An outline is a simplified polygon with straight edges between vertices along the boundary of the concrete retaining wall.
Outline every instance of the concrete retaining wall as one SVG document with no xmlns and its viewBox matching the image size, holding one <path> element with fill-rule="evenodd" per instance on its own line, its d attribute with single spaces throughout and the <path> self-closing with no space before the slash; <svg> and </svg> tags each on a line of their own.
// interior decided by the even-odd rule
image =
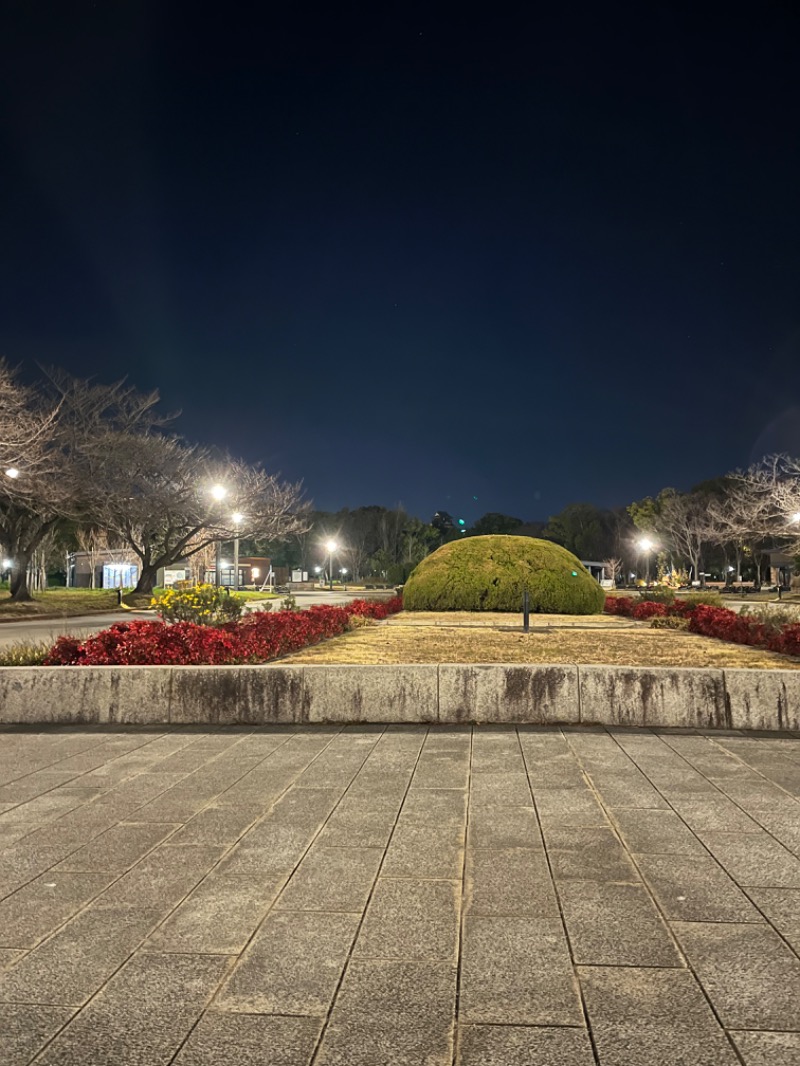
<svg viewBox="0 0 800 1066">
<path fill-rule="evenodd" d="M 594 666 L 483 664 L 411 664 L 391 666 L 332 665 L 328 666 L 98 667 L 17 667 L 0 669 L 0 724 L 128 723 L 133 724 L 246 724 L 370 722 L 584 724 L 784 730 L 800 730 L 800 670 L 733 670 Z"/>
</svg>

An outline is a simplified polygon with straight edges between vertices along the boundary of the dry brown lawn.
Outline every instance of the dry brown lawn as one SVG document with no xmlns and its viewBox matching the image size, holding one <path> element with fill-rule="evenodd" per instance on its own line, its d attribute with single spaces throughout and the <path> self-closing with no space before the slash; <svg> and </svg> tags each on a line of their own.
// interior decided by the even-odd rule
<svg viewBox="0 0 800 1066">
<path fill-rule="evenodd" d="M 287 663 L 348 664 L 383 664 L 457 662 L 562 663 L 649 666 L 724 667 L 800 669 L 800 660 L 682 632 L 650 629 L 647 623 L 605 616 L 531 616 L 531 633 L 522 633 L 520 617 L 504 614 L 456 613 L 440 614 L 421 612 L 397 615 L 385 623 L 368 626 L 304 650 L 283 660 Z"/>
</svg>

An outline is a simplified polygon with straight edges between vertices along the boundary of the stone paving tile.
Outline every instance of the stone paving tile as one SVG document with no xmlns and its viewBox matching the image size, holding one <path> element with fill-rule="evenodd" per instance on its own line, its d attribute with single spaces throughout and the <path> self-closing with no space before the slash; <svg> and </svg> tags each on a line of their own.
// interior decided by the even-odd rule
<svg viewBox="0 0 800 1066">
<path fill-rule="evenodd" d="M 395 958 L 412 960 L 457 962 L 457 948 L 459 925 L 460 884 L 452 881 L 393 879 L 381 877 L 377 882 L 365 914 L 353 953 L 355 958 Z"/>
<path fill-rule="evenodd" d="M 561 826 L 580 828 L 608 826 L 608 818 L 590 788 L 576 788 L 552 789 L 534 788 L 534 798 L 539 818 L 543 826 L 548 828 Z"/>
<path fill-rule="evenodd" d="M 753 902 L 765 916 L 767 920 L 800 956 L 800 889 L 762 888 L 748 889 L 748 894 Z"/>
<path fill-rule="evenodd" d="M 463 932 L 460 1002 L 460 1017 L 464 1022 L 551 1026 L 581 1025 L 582 1013 L 563 926 L 558 918 L 516 918 L 467 915 Z"/>
<path fill-rule="evenodd" d="M 674 1066 L 678 1064 L 697 1066 L 737 1066 L 738 1059 L 722 1029 L 713 1014 L 695 978 L 687 970 L 591 967 L 578 970 L 600 1066 Z"/>
<path fill-rule="evenodd" d="M 461 878 L 463 861 L 464 828 L 458 825 L 424 826 L 404 823 L 397 826 L 391 838 L 382 869 L 383 876 L 394 877 L 448 879 Z"/>
<path fill-rule="evenodd" d="M 21 1005 L 4 1005 L 2 1009 L 2 1024 L 0 1024 L 0 1061 L 5 1066 L 26 1066 L 43 1046 L 68 1022 L 74 1011 L 68 1008 Z"/>
<path fill-rule="evenodd" d="M 473 808 L 470 813 L 467 841 L 468 846 L 472 848 L 525 848 L 530 847 L 543 848 L 543 842 L 535 810 L 532 806 L 526 807 L 504 807 L 492 806 Z"/>
<path fill-rule="evenodd" d="M 165 922 L 148 937 L 143 949 L 164 952 L 196 952 L 237 955 L 242 951 L 272 904 L 277 898 L 285 882 L 285 876 L 244 875 L 226 874 L 217 868 L 180 903 Z"/>
<path fill-rule="evenodd" d="M 456 967 L 449 964 L 406 961 L 354 960 L 347 969 L 315 1062 L 315 1066 L 434 1066 L 450 1066 L 452 1061 L 456 982 Z"/>
<path fill-rule="evenodd" d="M 104 871 L 121 873 L 128 869 L 165 839 L 180 826 L 174 824 L 122 824 L 107 831 L 73 853 L 56 867 L 56 872 L 67 871 L 81 872 Z"/>
<path fill-rule="evenodd" d="M 96 902 L 0 976 L 0 1003 L 30 1003 L 79 1006 L 86 1002 L 133 952 L 159 920 L 160 914 L 157 908 L 120 905 L 104 905 Z"/>
<path fill-rule="evenodd" d="M 764 831 L 760 833 L 747 834 L 723 833 L 707 833 L 703 835 L 703 842 L 732 879 L 742 886 L 800 888 L 800 860 Z"/>
<path fill-rule="evenodd" d="M 689 855 L 706 853 L 703 845 L 676 813 L 670 810 L 618 809 L 614 811 L 614 819 L 623 843 L 631 853 L 667 855 Z"/>
<path fill-rule="evenodd" d="M 760 922 L 764 920 L 740 889 L 710 855 L 637 855 L 637 863 L 647 885 L 668 919 L 703 922 Z"/>
<path fill-rule="evenodd" d="M 499 773 L 475 775 L 472 780 L 471 795 L 471 805 L 475 807 L 484 806 L 529 806 L 531 802 L 531 792 L 527 776 L 523 771 L 514 773 Z"/>
<path fill-rule="evenodd" d="M 378 848 L 333 848 L 317 845 L 311 848 L 282 893 L 276 905 L 280 909 L 360 912 L 364 910 L 384 852 Z"/>
<path fill-rule="evenodd" d="M 258 807 L 245 805 L 241 807 L 217 806 L 209 806 L 204 808 L 171 837 L 171 844 L 192 845 L 204 844 L 213 845 L 227 845 L 235 843 L 263 813 Z"/>
<path fill-rule="evenodd" d="M 212 956 L 174 956 L 140 955 L 133 958 L 113 977 L 94 1000 L 68 1024 L 37 1060 L 37 1066 L 74 1066 L 78 1063 L 101 1063 L 105 1066 L 167 1066 L 195 1024 L 225 973 L 228 959 Z"/>
<path fill-rule="evenodd" d="M 746 1066 L 796 1066 L 800 1061 L 800 1032 L 778 1032 L 734 1031 L 732 1035 L 735 1043 L 741 1054 Z"/>
<path fill-rule="evenodd" d="M 585 1030 L 574 1028 L 536 1027 L 505 1025 L 463 1025 L 461 1029 L 456 1066 L 596 1066 L 589 1035 Z"/>
<path fill-rule="evenodd" d="M 640 877 L 627 854 L 611 828 L 577 828 L 557 826 L 545 828 L 545 841 L 555 879 L 565 879 L 613 881 L 639 881 Z"/>
<path fill-rule="evenodd" d="M 578 964 L 648 967 L 678 967 L 683 965 L 678 950 L 644 885 L 576 881 L 563 883 L 558 890 L 574 962 Z"/>
<path fill-rule="evenodd" d="M 25 950 L 8 949 L 0 948 L 0 972 L 9 968 L 22 958 L 25 953 Z"/>
<path fill-rule="evenodd" d="M 201 1019 L 174 1061 L 175 1066 L 309 1066 L 323 1023 L 318 1019 L 305 1017 L 286 1017 L 263 1015 L 233 1015 L 209 1010 Z"/>
<path fill-rule="evenodd" d="M 39 941 L 53 932 L 108 887 L 115 875 L 104 873 L 63 873 L 51 871 L 30 882 L 17 892 L 0 902 L 0 945 L 4 947 L 27 949 L 33 948 Z"/>
<path fill-rule="evenodd" d="M 322 829 L 317 839 L 321 845 L 347 847 L 386 847 L 394 829 L 402 799 L 389 796 L 374 796 L 364 793 L 345 795 Z"/>
<path fill-rule="evenodd" d="M 331 1004 L 358 928 L 359 917 L 351 914 L 314 912 L 273 912 L 264 921 L 216 1000 L 215 1008 L 251 1014 L 297 1015 L 325 1017 Z"/>
<path fill-rule="evenodd" d="M 315 1066 L 590 1065 L 593 1041 L 599 1066 L 784 1065 L 800 1061 L 796 1004 L 800 995 L 800 738 L 642 729 L 365 727 L 128 731 L 71 729 L 29 734 L 0 733 L 0 786 L 15 796 L 0 805 L 0 993 L 0 1062 L 57 1066 L 176 1063 L 180 1066 L 263 1066 Z M 591 1032 L 577 994 L 580 977 Z"/>
<path fill-rule="evenodd" d="M 518 849 L 469 849 L 466 860 L 465 883 L 466 907 L 475 915 L 521 917 L 557 917 L 560 913 L 549 868 L 544 854 L 530 848 Z"/>
<path fill-rule="evenodd" d="M 411 822 L 416 824 L 438 826 L 446 824 L 456 824 L 461 825 L 466 821 L 467 793 L 463 791 L 438 788 L 411 789 L 402 804 L 400 815 L 400 824 Z"/>
<path fill-rule="evenodd" d="M 775 1029 L 795 1028 L 798 1024 L 797 1005 L 800 1000 L 800 959 L 790 950 L 773 929 L 766 925 L 675 922 L 672 927 L 682 948 L 723 1024 L 730 1029 Z"/>
</svg>

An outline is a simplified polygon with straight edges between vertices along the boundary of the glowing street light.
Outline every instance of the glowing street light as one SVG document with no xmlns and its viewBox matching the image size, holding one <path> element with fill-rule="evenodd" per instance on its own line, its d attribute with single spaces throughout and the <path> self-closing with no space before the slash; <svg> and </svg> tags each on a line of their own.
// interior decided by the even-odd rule
<svg viewBox="0 0 800 1066">
<path fill-rule="evenodd" d="M 221 580 L 222 558 L 221 560 L 222 545 L 221 540 L 216 540 L 215 567 L 215 585 L 218 590 L 221 586 Z M 227 488 L 220 484 L 216 484 L 209 490 L 213 499 L 218 503 L 225 499 L 228 493 Z"/>
<path fill-rule="evenodd" d="M 332 592 L 333 586 L 333 580 L 332 559 L 334 552 L 338 551 L 338 546 L 335 540 L 330 539 L 325 544 L 325 548 L 329 555 L 329 565 L 328 569 L 329 579 L 329 587 Z"/>
<path fill-rule="evenodd" d="M 6 476 L 12 479 L 17 479 L 20 475 L 20 470 L 14 467 L 10 467 L 5 470 Z"/>
<path fill-rule="evenodd" d="M 792 524 L 800 524 L 800 512 L 796 512 L 792 515 L 790 520 Z"/>
<path fill-rule="evenodd" d="M 646 537 L 638 540 L 638 546 L 641 552 L 644 553 L 646 560 L 646 584 L 649 585 L 650 577 L 650 553 L 656 546 L 655 542 Z"/>
</svg>

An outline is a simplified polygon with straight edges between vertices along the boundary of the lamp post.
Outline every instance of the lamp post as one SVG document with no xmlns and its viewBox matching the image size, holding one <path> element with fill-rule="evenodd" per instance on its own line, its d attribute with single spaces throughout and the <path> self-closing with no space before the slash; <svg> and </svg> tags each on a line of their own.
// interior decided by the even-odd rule
<svg viewBox="0 0 800 1066">
<path fill-rule="evenodd" d="M 340 573 L 342 578 L 342 582 L 344 591 L 346 591 L 346 583 L 345 585 L 346 580 L 347 568 L 341 568 Z"/>
<path fill-rule="evenodd" d="M 322 571 L 322 567 L 318 565 L 314 567 L 315 574 L 317 575 L 317 581 L 320 582 L 320 575 Z"/>
<path fill-rule="evenodd" d="M 239 575 L 239 527 L 244 517 L 241 513 L 236 512 L 231 516 L 235 527 L 234 548 L 234 590 L 238 591 L 240 586 Z"/>
<path fill-rule="evenodd" d="M 215 585 L 218 590 L 221 586 L 222 550 L 222 544 L 221 540 L 216 540 L 215 565 Z M 212 487 L 210 491 L 213 499 L 220 504 L 227 495 L 227 490 L 224 486 L 217 484 Z"/>
<path fill-rule="evenodd" d="M 650 577 L 650 552 L 655 546 L 653 541 L 648 538 L 642 538 L 638 543 L 640 551 L 644 553 L 646 561 L 646 585 L 649 585 Z"/>
<path fill-rule="evenodd" d="M 329 578 L 329 588 L 332 592 L 333 586 L 333 579 L 332 560 L 334 552 L 337 550 L 338 546 L 334 540 L 328 540 L 325 545 L 325 547 L 329 555 L 329 566 L 328 570 Z"/>
</svg>

